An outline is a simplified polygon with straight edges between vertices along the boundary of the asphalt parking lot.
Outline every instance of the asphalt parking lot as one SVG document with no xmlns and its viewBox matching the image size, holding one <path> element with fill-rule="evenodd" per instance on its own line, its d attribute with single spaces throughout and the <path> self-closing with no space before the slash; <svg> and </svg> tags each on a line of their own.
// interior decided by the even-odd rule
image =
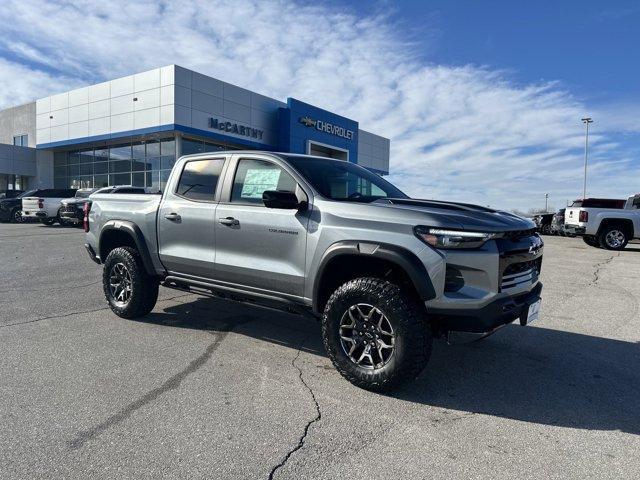
<svg viewBox="0 0 640 480">
<path fill-rule="evenodd" d="M 532 327 L 510 326 L 479 342 L 456 335 L 453 346 L 438 341 L 430 364 L 414 384 L 389 396 L 360 391 L 339 376 L 322 350 L 319 327 L 313 320 L 162 289 L 156 309 L 143 322 L 118 319 L 107 307 L 101 290 L 100 267 L 91 262 L 82 247 L 85 235 L 78 229 L 0 223 L 0 479 L 45 478 L 316 478 L 443 478 L 640 478 L 640 244 L 618 254 L 585 246 L 580 239 L 547 237 L 542 276 L 544 286 L 541 319 Z"/>
</svg>

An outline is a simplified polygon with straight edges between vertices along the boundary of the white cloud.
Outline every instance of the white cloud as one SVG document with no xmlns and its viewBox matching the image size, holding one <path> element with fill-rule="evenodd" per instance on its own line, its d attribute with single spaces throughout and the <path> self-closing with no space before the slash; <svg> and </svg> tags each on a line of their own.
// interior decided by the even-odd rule
<svg viewBox="0 0 640 480">
<path fill-rule="evenodd" d="M 95 1 L 67 2 L 24 0 L 6 0 L 0 12 L 0 54 L 6 58 L 0 61 L 0 105 L 69 89 L 81 83 L 91 83 L 171 63 L 175 63 L 280 99 L 292 96 L 357 119 L 361 127 L 392 138 L 391 179 L 413 196 L 462 200 L 510 208 L 540 205 L 547 191 L 558 206 L 581 193 L 583 132 L 579 120 L 587 107 L 554 82 L 520 86 L 509 80 L 508 74 L 481 67 L 432 65 L 419 62 L 415 44 L 406 43 L 389 18 L 383 16 L 357 17 L 348 11 L 319 6 L 300 6 L 288 0 L 134 2 L 130 1 Z M 598 130 L 592 141 L 594 151 L 590 193 L 621 196 L 638 189 L 639 168 L 626 156 L 617 136 Z M 630 121 L 624 118 L 615 124 L 625 130 Z"/>
</svg>

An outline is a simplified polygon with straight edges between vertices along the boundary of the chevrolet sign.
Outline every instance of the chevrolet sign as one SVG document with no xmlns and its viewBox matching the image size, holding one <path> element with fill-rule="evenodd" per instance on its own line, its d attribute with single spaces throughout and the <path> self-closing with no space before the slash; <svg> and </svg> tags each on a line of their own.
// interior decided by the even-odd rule
<svg viewBox="0 0 640 480">
<path fill-rule="evenodd" d="M 305 126 L 315 128 L 316 130 L 321 131 L 340 137 L 344 138 L 348 140 L 353 140 L 354 136 L 354 131 L 347 129 L 343 127 L 339 126 L 320 120 L 313 119 L 307 116 L 299 117 L 299 122 Z"/>
</svg>

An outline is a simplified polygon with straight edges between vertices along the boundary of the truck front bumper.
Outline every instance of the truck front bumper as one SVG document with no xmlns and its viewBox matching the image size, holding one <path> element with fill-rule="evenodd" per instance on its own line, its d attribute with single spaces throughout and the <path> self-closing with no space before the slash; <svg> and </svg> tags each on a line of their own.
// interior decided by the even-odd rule
<svg viewBox="0 0 640 480">
<path fill-rule="evenodd" d="M 478 309 L 445 309 L 429 308 L 428 312 L 430 320 L 441 329 L 447 331 L 456 331 L 476 333 L 484 333 L 489 332 L 503 325 L 508 324 L 527 315 L 529 305 L 534 303 L 541 298 L 542 284 L 540 282 L 530 291 L 513 296 L 500 298 Z"/>
</svg>

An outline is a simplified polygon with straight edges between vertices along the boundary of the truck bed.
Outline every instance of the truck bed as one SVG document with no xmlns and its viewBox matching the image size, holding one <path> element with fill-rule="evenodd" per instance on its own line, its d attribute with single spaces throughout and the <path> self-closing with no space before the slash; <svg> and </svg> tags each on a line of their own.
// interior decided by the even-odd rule
<svg viewBox="0 0 640 480">
<path fill-rule="evenodd" d="M 116 195 L 108 194 L 95 194 L 90 197 L 92 202 L 89 218 L 91 225 L 98 227 L 94 231 L 101 231 L 105 223 L 109 221 L 115 222 L 119 220 L 132 222 L 139 227 L 146 241 L 152 255 L 157 252 L 156 220 L 158 209 L 162 196 L 158 194 L 120 194 Z"/>
</svg>

